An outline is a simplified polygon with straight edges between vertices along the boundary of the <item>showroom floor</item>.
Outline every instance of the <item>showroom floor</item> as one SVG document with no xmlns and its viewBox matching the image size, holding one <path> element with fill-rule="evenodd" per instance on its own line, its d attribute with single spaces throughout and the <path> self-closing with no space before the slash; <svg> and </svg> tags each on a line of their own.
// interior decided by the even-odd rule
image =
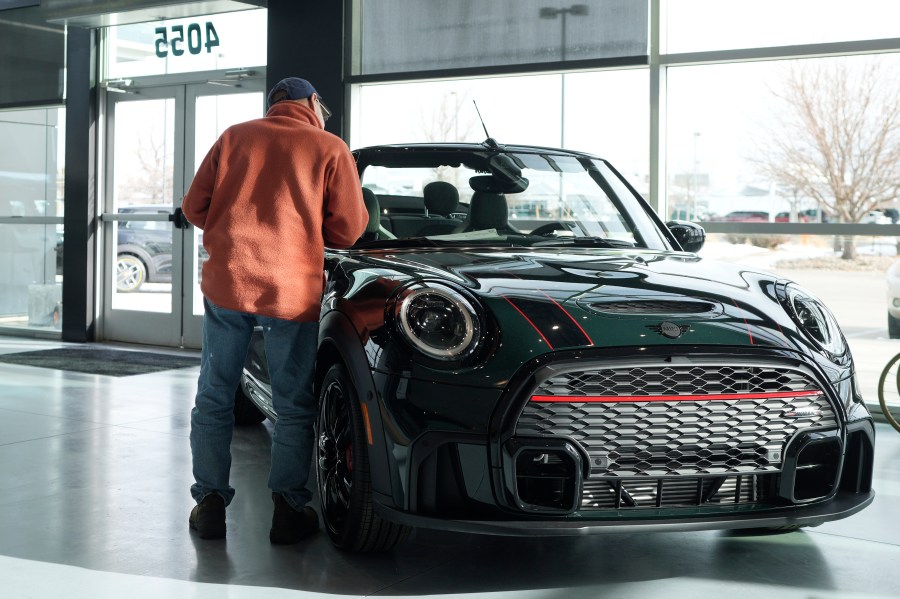
<svg viewBox="0 0 900 599">
<path fill-rule="evenodd" d="M 334 550 L 324 532 L 297 546 L 272 547 L 267 540 L 272 507 L 266 481 L 271 429 L 266 424 L 235 432 L 232 482 L 238 493 L 228 512 L 228 535 L 226 541 L 202 541 L 188 532 L 187 517 L 192 506 L 188 420 L 198 367 L 123 377 L 95 375 L 0 363 L 0 597 L 134 598 L 189 597 L 416 597 L 423 596 L 496 598 L 655 597 L 806 598 L 899 597 L 900 585 L 900 434 L 879 424 L 876 454 L 876 503 L 854 517 L 800 532 L 761 536 L 722 532 L 616 534 L 573 538 L 506 538 L 417 531 L 403 547 L 385 556 L 354 556 Z M 0 338 L 0 354 L 62 346 L 53 342 Z"/>
</svg>

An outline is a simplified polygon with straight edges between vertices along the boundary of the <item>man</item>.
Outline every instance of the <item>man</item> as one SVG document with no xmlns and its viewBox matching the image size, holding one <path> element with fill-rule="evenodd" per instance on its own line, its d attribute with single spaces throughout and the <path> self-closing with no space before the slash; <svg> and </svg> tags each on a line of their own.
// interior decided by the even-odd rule
<svg viewBox="0 0 900 599">
<path fill-rule="evenodd" d="M 190 490 L 196 502 L 188 523 L 204 539 L 225 537 L 225 509 L 235 494 L 229 483 L 234 397 L 254 326 L 262 325 L 277 422 L 274 427 L 269 485 L 275 505 L 269 539 L 274 544 L 293 544 L 318 530 L 318 515 L 308 504 L 312 494 L 306 489 L 312 452 L 316 406 L 313 383 L 320 303 L 323 287 L 324 246 L 342 249 L 353 244 L 366 228 L 367 216 L 355 162 L 343 140 L 323 130 L 330 113 L 311 84 L 302 78 L 287 78 L 276 84 L 268 94 L 266 117 L 231 126 L 221 135 L 202 162 L 182 205 L 186 219 L 204 232 L 202 243 L 210 256 L 203 266 L 202 285 L 205 309 L 200 372 L 190 435 L 195 483 Z"/>
</svg>

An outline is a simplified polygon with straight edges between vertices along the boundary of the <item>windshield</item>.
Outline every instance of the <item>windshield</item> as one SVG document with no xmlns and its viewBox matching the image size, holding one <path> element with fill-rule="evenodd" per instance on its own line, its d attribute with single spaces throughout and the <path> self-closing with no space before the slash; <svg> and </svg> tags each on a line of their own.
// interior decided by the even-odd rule
<svg viewBox="0 0 900 599">
<path fill-rule="evenodd" d="M 573 246 L 666 249 L 667 245 L 656 225 L 637 198 L 612 169 L 603 160 L 546 153 L 467 153 L 462 152 L 428 153 L 413 152 L 379 155 L 375 163 L 365 168 L 361 177 L 370 214 L 370 225 L 356 247 L 408 247 L 418 245 L 491 245 L 533 247 Z M 374 213 L 380 215 L 377 222 L 372 221 Z"/>
</svg>

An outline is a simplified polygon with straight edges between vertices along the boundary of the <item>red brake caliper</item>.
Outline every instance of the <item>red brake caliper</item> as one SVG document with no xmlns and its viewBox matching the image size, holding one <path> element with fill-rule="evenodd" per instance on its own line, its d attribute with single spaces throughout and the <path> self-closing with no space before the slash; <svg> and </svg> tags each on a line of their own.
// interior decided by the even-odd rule
<svg viewBox="0 0 900 599">
<path fill-rule="evenodd" d="M 347 446 L 345 453 L 345 460 L 347 467 L 348 473 L 352 473 L 353 465 L 353 457 L 352 444 Z"/>
</svg>

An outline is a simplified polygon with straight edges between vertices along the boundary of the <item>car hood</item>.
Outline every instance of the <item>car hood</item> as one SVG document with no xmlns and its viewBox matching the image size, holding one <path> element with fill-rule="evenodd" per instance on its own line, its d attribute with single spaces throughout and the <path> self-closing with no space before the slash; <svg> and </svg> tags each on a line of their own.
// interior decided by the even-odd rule
<svg viewBox="0 0 900 599">
<path fill-rule="evenodd" d="M 808 344 L 776 297 L 777 276 L 740 265 L 705 260 L 687 253 L 615 250 L 515 252 L 471 250 L 449 252 L 445 250 L 392 252 L 388 255 L 368 255 L 366 262 L 383 270 L 389 263 L 400 279 L 444 281 L 468 290 L 491 312 L 506 342 L 529 348 L 530 352 L 591 347 L 610 347 L 682 344 L 701 345 L 760 346 L 806 351 Z"/>
</svg>

